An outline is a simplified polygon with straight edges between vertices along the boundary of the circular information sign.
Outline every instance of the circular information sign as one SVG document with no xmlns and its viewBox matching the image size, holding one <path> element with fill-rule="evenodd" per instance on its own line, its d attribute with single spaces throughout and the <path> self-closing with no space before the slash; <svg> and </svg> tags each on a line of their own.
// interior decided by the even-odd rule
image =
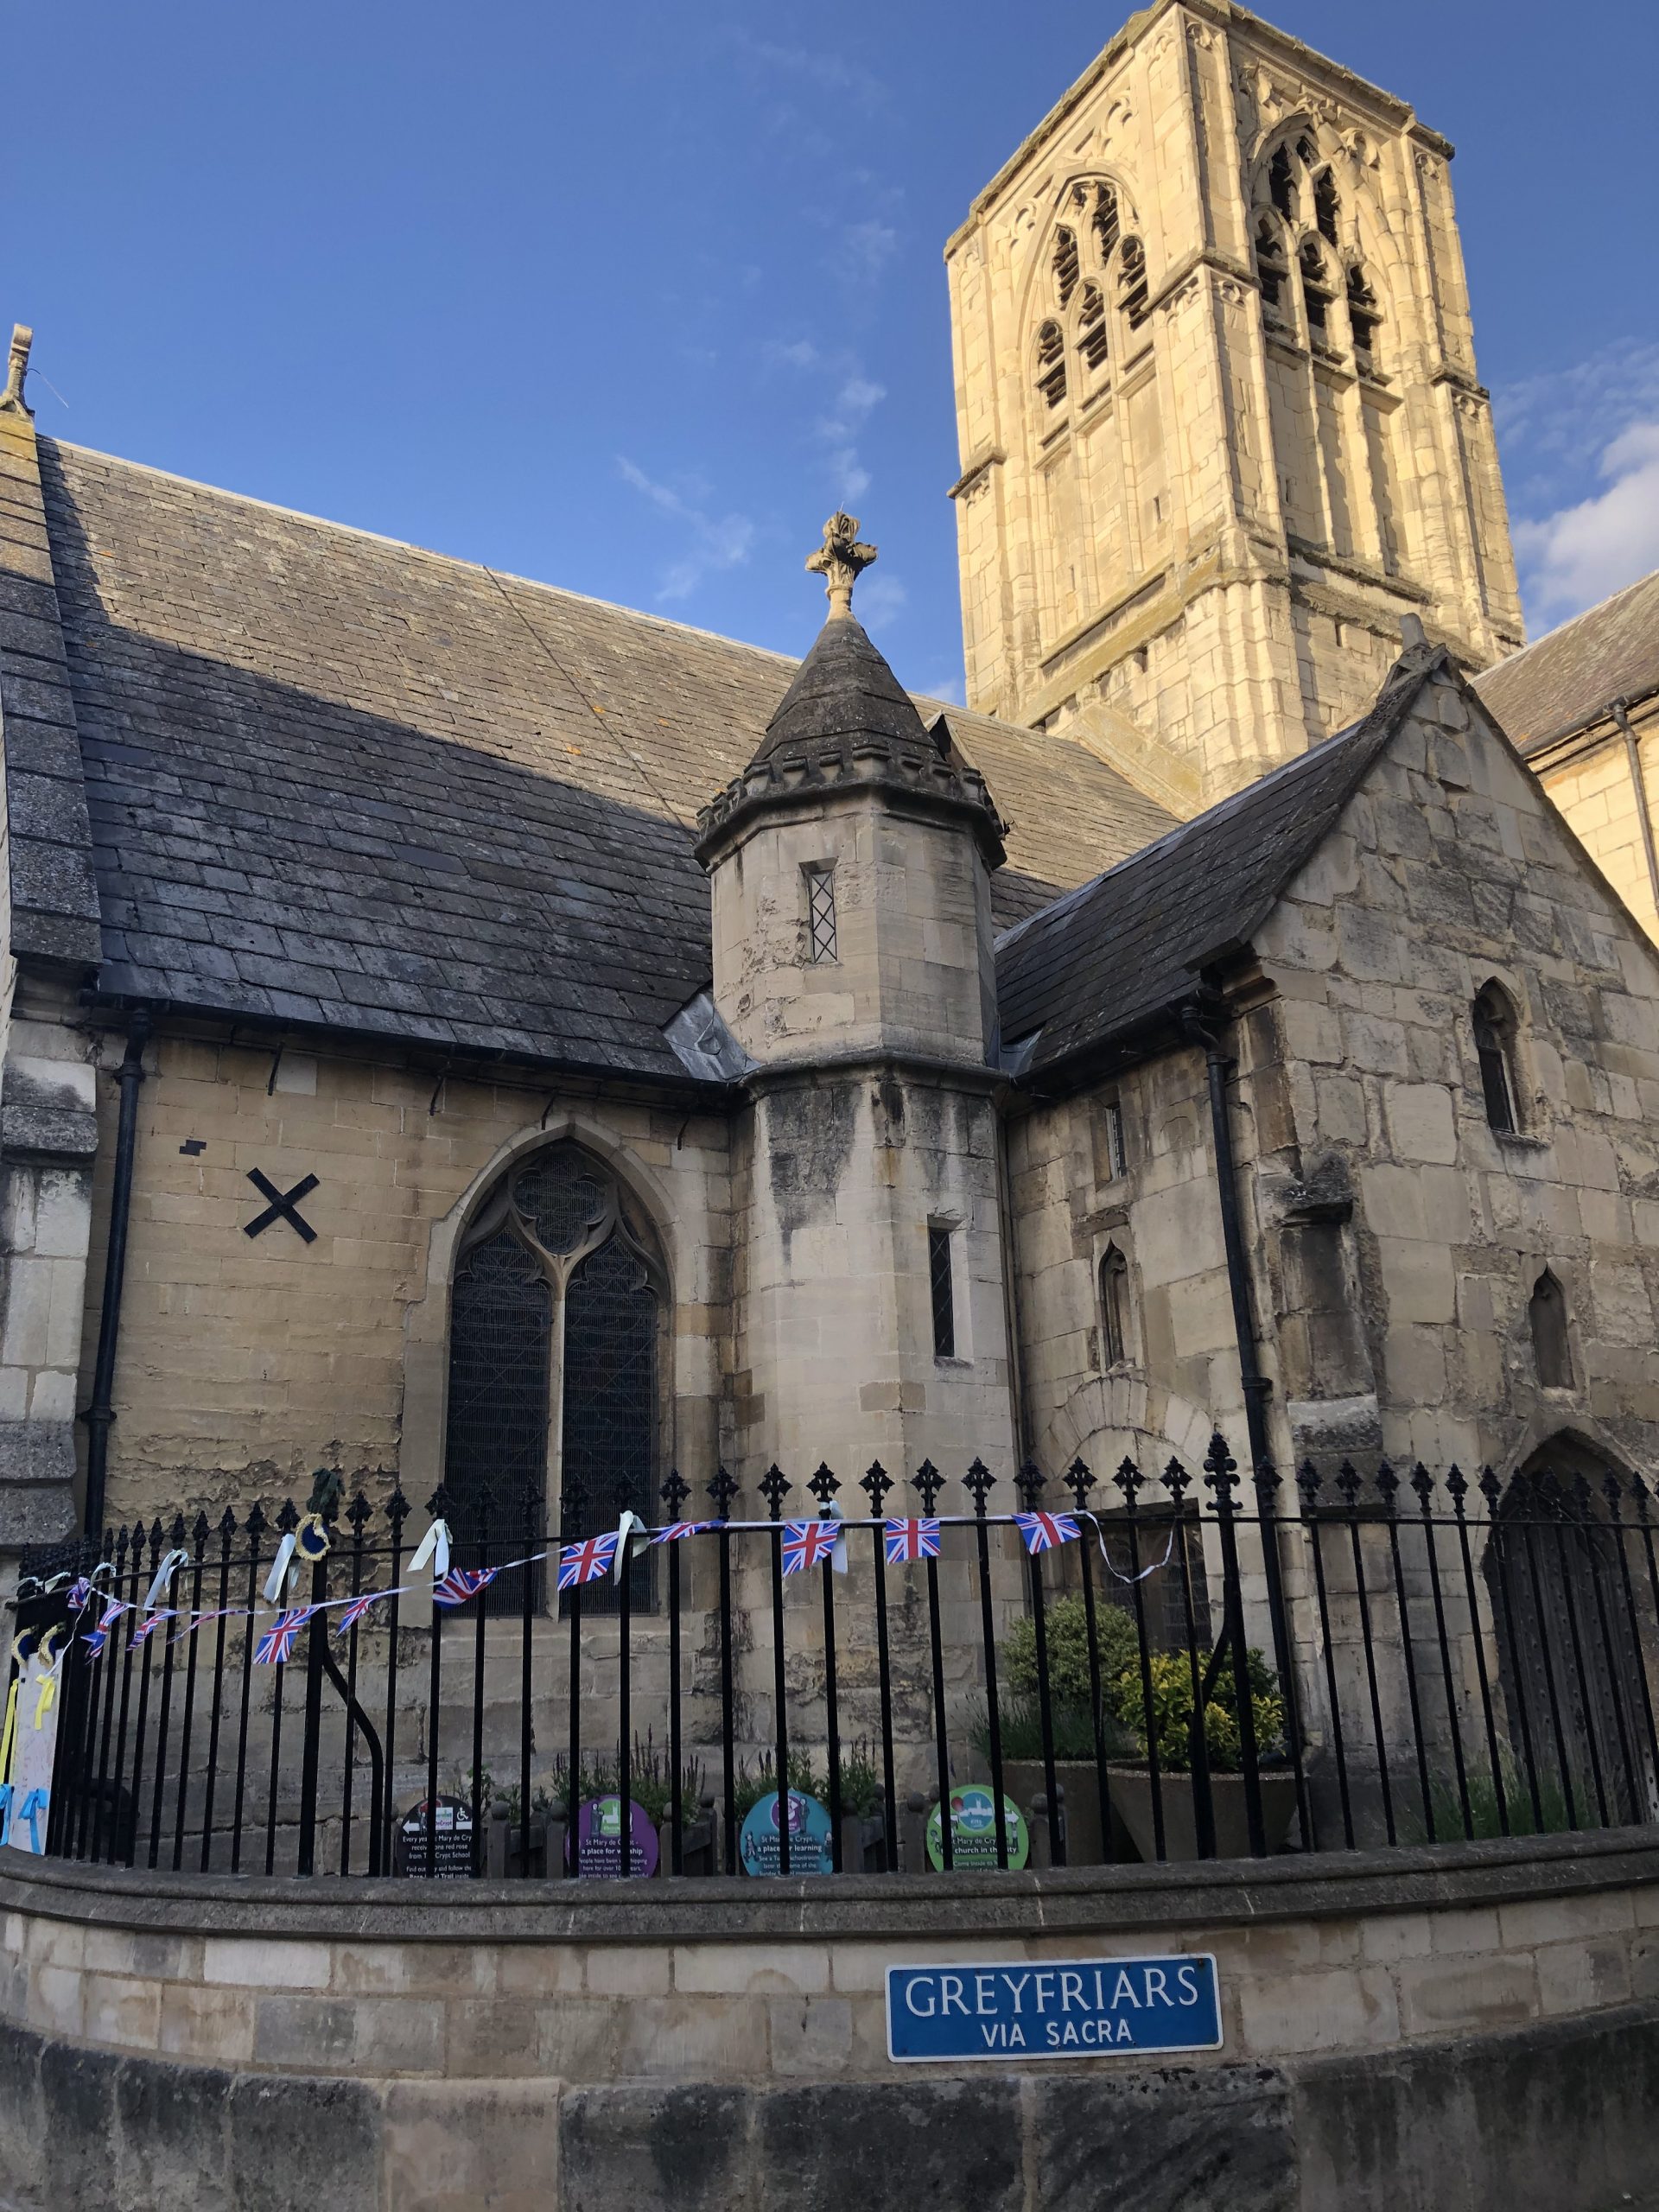
<svg viewBox="0 0 1659 2212">
<path fill-rule="evenodd" d="M 833 1871 L 830 1818 L 827 1809 L 817 1799 L 792 1789 L 788 1793 L 789 1866 L 790 1873 L 826 1873 Z M 741 1834 L 740 1853 L 745 1872 L 753 1875 L 775 1875 L 782 1872 L 778 1795 L 775 1791 L 760 1799 L 746 1816 Z"/>
<path fill-rule="evenodd" d="M 953 1867 L 957 1868 L 995 1868 L 998 1864 L 995 1801 L 990 1789 L 980 1784 L 965 1784 L 953 1789 L 950 1797 Z M 1029 1837 L 1026 1823 L 1014 1802 L 1005 1796 L 1003 1804 L 1008 1868 L 1021 1869 L 1027 1864 Z M 925 1840 L 929 1859 L 935 1869 L 944 1870 L 941 1806 L 935 1802 L 927 1822 Z"/>
<path fill-rule="evenodd" d="M 622 1801 L 616 1796 L 588 1799 L 579 1806 L 574 1834 L 566 1835 L 566 1859 L 569 1864 L 575 1851 L 577 1874 L 588 1878 L 620 1878 L 624 1871 Z M 636 1878 L 654 1876 L 658 1864 L 659 1848 L 657 1830 L 645 1809 L 636 1802 L 631 1802 L 628 1873 Z"/>
</svg>

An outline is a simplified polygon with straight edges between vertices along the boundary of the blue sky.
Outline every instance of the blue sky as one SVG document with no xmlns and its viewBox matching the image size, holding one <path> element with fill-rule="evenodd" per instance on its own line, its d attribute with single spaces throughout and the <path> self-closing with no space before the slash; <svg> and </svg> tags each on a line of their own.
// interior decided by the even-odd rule
<svg viewBox="0 0 1659 2212">
<path fill-rule="evenodd" d="M 263 9 L 198 0 L 56 0 L 29 23 L 27 96 L 9 100 L 1 316 L 35 323 L 38 423 L 74 442 L 787 651 L 804 650 L 823 613 L 818 585 L 800 570 L 823 516 L 844 499 L 883 549 L 861 606 L 906 683 L 950 695 L 961 683 L 953 526 L 945 490 L 957 471 L 942 245 L 979 188 L 1120 24 L 1119 11 L 1054 0 L 1039 10 L 971 0 L 843 0 L 839 9 L 663 0 L 601 9 L 481 0 L 461 10 L 422 0 L 295 0 Z M 1482 374 L 1492 388 L 1535 632 L 1659 563 L 1659 303 L 1650 88 L 1659 70 L 1659 10 L 1629 0 L 1593 0 L 1571 15 L 1534 0 L 1281 0 L 1274 20 L 1399 94 L 1451 138 Z"/>
</svg>

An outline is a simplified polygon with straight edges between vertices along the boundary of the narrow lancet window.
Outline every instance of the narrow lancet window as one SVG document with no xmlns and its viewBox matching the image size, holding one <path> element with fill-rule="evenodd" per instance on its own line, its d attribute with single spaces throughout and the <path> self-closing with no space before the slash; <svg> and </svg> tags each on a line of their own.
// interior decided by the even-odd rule
<svg viewBox="0 0 1659 2212">
<path fill-rule="evenodd" d="M 1326 170 L 1319 175 L 1314 185 L 1314 205 L 1317 227 L 1321 236 L 1333 246 L 1338 243 L 1338 217 L 1340 205 L 1338 194 L 1330 171 Z"/>
<path fill-rule="evenodd" d="M 1067 305 L 1077 286 L 1080 274 L 1080 257 L 1077 237 L 1070 228 L 1063 226 L 1056 233 L 1053 263 L 1058 304 L 1063 308 Z"/>
<path fill-rule="evenodd" d="M 1104 299 L 1098 286 L 1091 283 L 1084 288 L 1078 321 L 1078 349 L 1087 369 L 1091 374 L 1097 374 L 1106 364 L 1109 348 L 1107 320 Z"/>
<path fill-rule="evenodd" d="M 1116 1246 L 1109 1247 L 1103 1258 L 1099 1271 L 1103 1365 L 1110 1367 L 1122 1363 L 1128 1358 L 1128 1267 L 1124 1255 Z"/>
<path fill-rule="evenodd" d="M 930 1287 L 935 1357 L 950 1358 L 956 1357 L 955 1308 L 952 1254 L 952 1231 L 948 1225 L 930 1224 L 928 1231 Z"/>
<path fill-rule="evenodd" d="M 807 868 L 804 872 L 807 897 L 810 962 L 814 964 L 836 961 L 836 920 L 833 865 L 820 865 Z"/>
<path fill-rule="evenodd" d="M 1140 240 L 1132 237 L 1124 240 L 1119 273 L 1119 301 L 1131 332 L 1140 329 L 1149 318 L 1148 289 L 1144 250 Z"/>
<path fill-rule="evenodd" d="M 1529 1304 L 1529 1319 L 1539 1382 L 1545 1388 L 1573 1389 L 1573 1380 L 1565 1294 L 1558 1281 L 1547 1268 L 1535 1284 Z"/>
<path fill-rule="evenodd" d="M 1496 1132 L 1512 1135 L 1519 1127 L 1514 1052 L 1516 1020 L 1507 996 L 1496 982 L 1488 982 L 1476 997 L 1472 1009 L 1472 1023 L 1487 1123 Z"/>
<path fill-rule="evenodd" d="M 1038 335 L 1038 387 L 1051 410 L 1061 405 L 1066 396 L 1067 383 L 1065 337 L 1059 324 L 1051 321 L 1043 325 Z"/>
</svg>

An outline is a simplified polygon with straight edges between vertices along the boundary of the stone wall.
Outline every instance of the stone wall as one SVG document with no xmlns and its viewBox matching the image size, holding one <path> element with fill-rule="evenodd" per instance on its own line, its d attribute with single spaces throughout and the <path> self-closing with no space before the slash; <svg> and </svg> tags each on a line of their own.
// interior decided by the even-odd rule
<svg viewBox="0 0 1659 2212">
<path fill-rule="evenodd" d="M 405 1885 L 168 1880 L 0 1859 L 0 2120 L 13 2205 L 106 2207 L 416 2208 L 744 2204 L 772 2202 L 785 2172 L 791 2201 L 817 2208 L 871 2192 L 929 2196 L 971 2170 L 978 2198 L 1010 2212 L 1087 2206 L 1138 2212 L 1604 2212 L 1645 2180 L 1659 2065 L 1659 1871 L 1649 1840 L 1635 1833 L 1315 1862 L 1072 1874 L 569 1888 L 467 1885 L 429 1898 Z M 1129 1955 L 1210 1951 L 1223 1989 L 1225 2044 L 1218 2053 L 973 2069 L 895 2069 L 886 2056 L 882 1987 L 888 1964 Z"/>
<path fill-rule="evenodd" d="M 728 1325 L 729 1170 L 726 1122 L 673 1107 L 593 1099 L 575 1085 L 527 1089 L 380 1064 L 362 1054 L 276 1049 L 164 1033 L 153 1042 L 140 1106 L 109 1490 L 112 1519 L 278 1499 L 324 1463 L 372 1483 L 397 1476 L 418 1510 L 442 1472 L 449 1280 L 458 1236 L 503 1169 L 537 1145 L 571 1136 L 612 1162 L 658 1230 L 672 1292 L 671 1423 L 663 1459 L 712 1472 Z M 298 1204 L 315 1242 L 279 1221 L 252 1239 L 243 1232 L 265 1205 L 248 1175 L 257 1167 L 283 1192 L 313 1173 L 318 1185 Z M 106 1229 L 115 1105 L 112 1079 L 99 1081 L 100 1149 L 95 1217 Z M 91 1373 L 101 1267 L 90 1281 L 80 1362 Z"/>
</svg>

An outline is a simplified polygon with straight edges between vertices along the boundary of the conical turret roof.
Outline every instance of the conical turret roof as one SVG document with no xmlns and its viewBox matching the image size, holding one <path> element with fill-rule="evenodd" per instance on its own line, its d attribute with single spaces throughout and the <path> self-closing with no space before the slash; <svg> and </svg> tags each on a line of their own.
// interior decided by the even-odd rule
<svg viewBox="0 0 1659 2212">
<path fill-rule="evenodd" d="M 834 614 L 827 620 L 768 724 L 751 764 L 810 760 L 849 741 L 923 746 L 931 743 L 918 711 L 862 626 L 851 614 Z"/>
</svg>

